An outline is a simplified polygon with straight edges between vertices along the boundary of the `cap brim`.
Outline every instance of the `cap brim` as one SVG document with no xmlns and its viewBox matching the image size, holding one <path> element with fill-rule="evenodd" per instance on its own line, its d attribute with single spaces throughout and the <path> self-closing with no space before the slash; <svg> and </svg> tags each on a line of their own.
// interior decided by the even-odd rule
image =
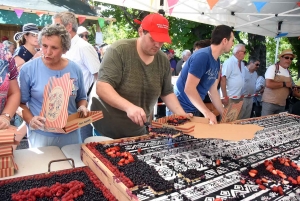
<svg viewBox="0 0 300 201">
<path fill-rule="evenodd" d="M 18 42 L 16 41 L 20 40 L 20 38 L 25 34 L 22 32 L 17 32 L 14 36 L 14 41 Z"/>
<path fill-rule="evenodd" d="M 170 34 L 165 33 L 149 32 L 153 40 L 157 42 L 165 42 L 171 44 L 172 42 L 171 43 L 171 39 L 169 35 Z"/>
</svg>

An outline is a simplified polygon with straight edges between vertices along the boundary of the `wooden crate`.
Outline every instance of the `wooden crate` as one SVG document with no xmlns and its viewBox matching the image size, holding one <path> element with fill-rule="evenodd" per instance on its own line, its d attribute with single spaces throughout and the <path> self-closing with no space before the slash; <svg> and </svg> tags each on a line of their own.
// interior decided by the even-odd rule
<svg viewBox="0 0 300 201">
<path fill-rule="evenodd" d="M 86 144 L 82 144 L 81 151 L 81 156 L 82 160 L 85 164 L 91 168 L 91 169 L 97 176 L 101 181 L 110 191 L 119 201 L 139 201 L 139 200 L 136 195 L 132 194 L 131 190 L 124 185 L 103 163 L 84 145 Z M 113 140 L 111 141 L 102 142 L 105 144 L 108 143 L 117 143 L 121 141 L 119 140 Z"/>
</svg>

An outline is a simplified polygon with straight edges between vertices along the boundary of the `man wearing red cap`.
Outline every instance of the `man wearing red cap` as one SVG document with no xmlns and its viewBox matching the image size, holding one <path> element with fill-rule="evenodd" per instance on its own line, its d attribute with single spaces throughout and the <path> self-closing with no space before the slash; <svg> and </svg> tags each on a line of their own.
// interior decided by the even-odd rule
<svg viewBox="0 0 300 201">
<path fill-rule="evenodd" d="M 127 39 L 118 41 L 112 44 L 107 50 L 100 67 L 97 85 L 97 97 L 92 98 L 91 110 L 102 110 L 105 118 L 93 123 L 94 128 L 101 134 L 113 138 L 118 138 L 142 135 L 146 133 L 144 123 L 150 121 L 150 115 L 158 98 L 160 96 L 172 112 L 179 115 L 186 115 L 179 103 L 173 91 L 171 83 L 171 74 L 170 63 L 164 54 L 160 49 L 164 42 L 172 43 L 168 33 L 169 27 L 168 19 L 158 14 L 150 14 L 144 18 L 138 31 L 139 38 L 135 39 Z"/>
</svg>

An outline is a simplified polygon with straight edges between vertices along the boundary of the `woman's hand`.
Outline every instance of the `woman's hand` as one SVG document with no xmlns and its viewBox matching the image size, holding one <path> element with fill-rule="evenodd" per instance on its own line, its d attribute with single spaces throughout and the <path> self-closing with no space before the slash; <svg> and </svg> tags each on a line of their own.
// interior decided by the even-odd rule
<svg viewBox="0 0 300 201">
<path fill-rule="evenodd" d="M 10 123 L 10 119 L 7 117 L 3 115 L 0 115 L 0 130 L 7 129 L 9 127 Z"/>
<path fill-rule="evenodd" d="M 77 110 L 77 112 L 79 112 L 85 116 L 86 117 L 87 116 L 89 111 L 86 107 L 87 106 L 81 105 Z M 82 116 L 81 114 L 80 117 Z"/>
<path fill-rule="evenodd" d="M 29 124 L 29 128 L 32 130 L 36 130 L 38 129 L 43 131 L 45 127 L 46 118 L 39 116 L 34 116 L 31 120 Z"/>
</svg>

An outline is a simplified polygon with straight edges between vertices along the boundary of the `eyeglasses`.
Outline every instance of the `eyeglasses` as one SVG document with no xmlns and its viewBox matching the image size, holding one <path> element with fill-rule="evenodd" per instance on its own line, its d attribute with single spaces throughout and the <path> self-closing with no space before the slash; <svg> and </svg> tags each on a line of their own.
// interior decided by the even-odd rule
<svg viewBox="0 0 300 201">
<path fill-rule="evenodd" d="M 287 60 L 290 59 L 291 61 L 295 58 L 291 57 L 282 57 Z"/>
<path fill-rule="evenodd" d="M 87 34 L 79 34 L 80 39 L 81 38 L 85 37 L 87 40 L 89 37 L 89 35 Z"/>
<path fill-rule="evenodd" d="M 244 52 L 242 53 L 246 54 L 246 51 L 240 51 L 238 52 Z"/>
</svg>

